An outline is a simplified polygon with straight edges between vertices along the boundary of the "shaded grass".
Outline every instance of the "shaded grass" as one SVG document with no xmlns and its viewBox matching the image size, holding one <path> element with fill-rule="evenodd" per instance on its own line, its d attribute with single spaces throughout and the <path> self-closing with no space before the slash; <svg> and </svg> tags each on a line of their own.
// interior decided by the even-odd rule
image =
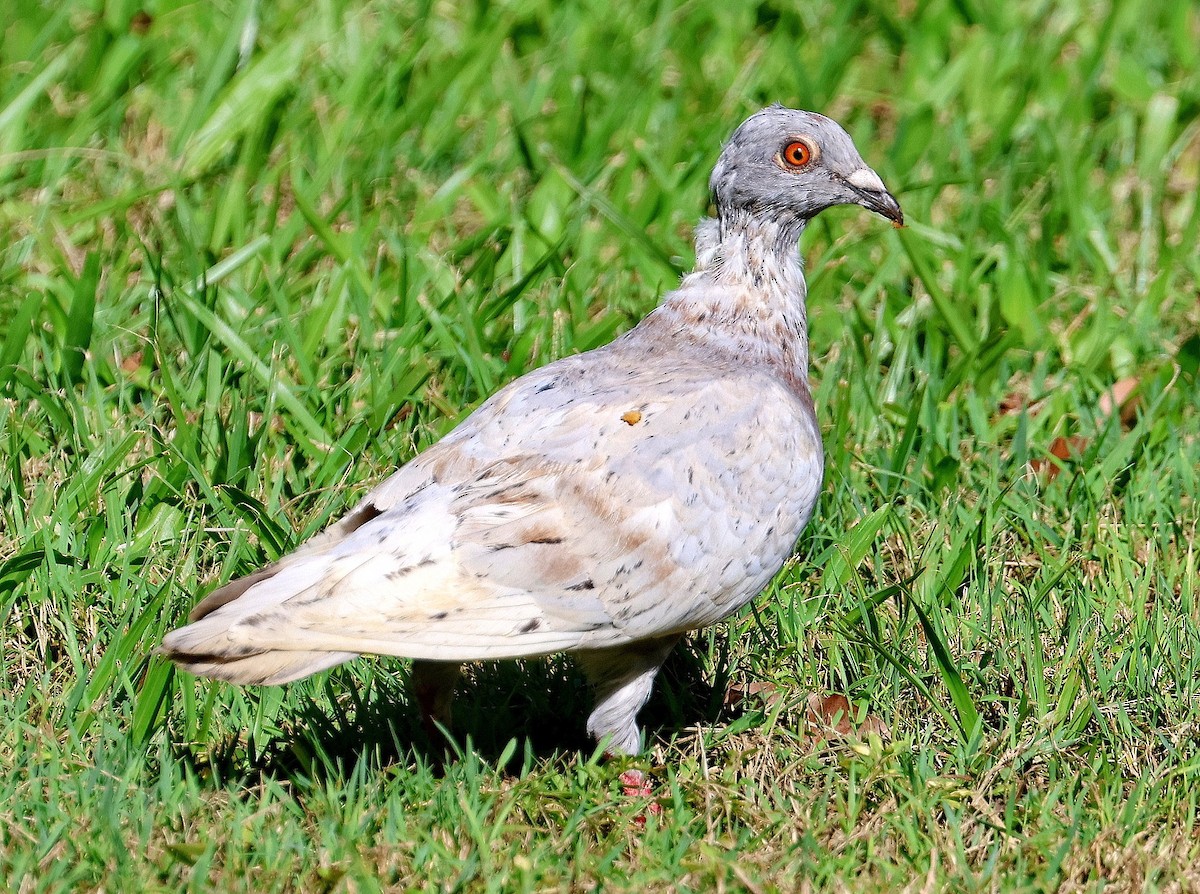
<svg viewBox="0 0 1200 894">
<path fill-rule="evenodd" d="M 1188 4 L 924 4 L 658 4 L 613 14 L 533 0 L 474 4 L 64 5 L 52 11 L 18 0 L 0 18 L 0 439 L 1 752 L 0 876 L 18 890 L 299 890 L 625 888 L 1085 889 L 1195 889 L 1196 684 L 1197 368 L 1200 363 L 1200 15 Z M 665 813 L 642 830 L 583 736 L 586 692 L 566 661 L 479 667 L 462 694 L 460 756 L 437 772 L 441 751 L 422 740 L 401 687 L 404 663 L 368 659 L 282 690 L 238 690 L 179 677 L 149 653 L 201 589 L 277 556 L 336 516 L 387 471 L 436 439 L 500 384 L 554 357 L 600 345 L 641 316 L 690 263 L 690 225 L 704 212 L 708 171 L 721 140 L 747 112 L 774 99 L 836 115 L 903 202 L 910 227 L 897 233 L 846 209 L 824 214 L 805 236 L 816 395 L 827 446 L 826 493 L 792 564 L 751 611 L 690 639 L 645 715 Z M 805 695 L 830 690 L 884 722 L 891 739 L 811 741 Z M 1127 426 L 1099 406 L 1114 381 L 1139 381 L 1137 413 Z M 1083 440 L 1057 477 L 1029 473 L 1060 435 Z M 769 681 L 779 697 L 724 704 L 730 682 Z"/>
</svg>

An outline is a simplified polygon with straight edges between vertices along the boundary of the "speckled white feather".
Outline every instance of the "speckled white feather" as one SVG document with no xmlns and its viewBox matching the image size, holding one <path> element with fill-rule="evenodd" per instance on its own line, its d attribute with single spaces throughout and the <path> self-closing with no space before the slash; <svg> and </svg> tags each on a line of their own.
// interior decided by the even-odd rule
<svg viewBox="0 0 1200 894">
<path fill-rule="evenodd" d="M 682 633 L 716 622 L 754 598 L 786 561 L 816 502 L 822 478 L 822 447 L 809 391 L 805 285 L 795 244 L 807 220 L 828 205 L 854 201 L 899 221 L 899 208 L 839 126 L 821 116 L 774 107 L 749 118 L 728 143 L 712 176 L 718 217 L 697 227 L 697 268 L 638 326 L 606 347 L 552 363 L 502 388 L 449 435 L 384 481 L 341 521 L 272 566 L 220 588 L 195 608 L 191 623 L 164 638 L 163 651 L 190 671 L 240 682 L 282 683 L 367 652 L 414 658 L 418 695 L 433 715 L 447 712 L 455 673 L 435 669 L 464 661 L 574 651 L 598 691 L 588 730 L 615 752 L 633 752 L 640 746 L 636 718 L 663 660 Z M 812 141 L 814 163 L 789 170 L 780 148 L 796 138 Z"/>
</svg>

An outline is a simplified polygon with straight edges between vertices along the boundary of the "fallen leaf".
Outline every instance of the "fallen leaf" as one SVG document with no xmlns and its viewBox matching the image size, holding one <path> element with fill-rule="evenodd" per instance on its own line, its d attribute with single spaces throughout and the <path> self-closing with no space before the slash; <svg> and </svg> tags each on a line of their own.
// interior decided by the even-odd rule
<svg viewBox="0 0 1200 894">
<path fill-rule="evenodd" d="M 1099 398 L 1098 405 L 1101 415 L 1109 416 L 1119 412 L 1119 418 L 1123 425 L 1129 426 L 1135 421 L 1137 408 L 1140 397 L 1139 391 L 1140 381 L 1137 377 L 1128 377 L 1118 381 Z"/>
<path fill-rule="evenodd" d="M 856 732 L 859 739 L 865 739 L 873 734 L 878 736 L 883 740 L 888 742 L 891 738 L 891 732 L 889 727 L 883 721 L 880 717 L 872 714 L 868 714 L 858 728 Z"/>
<path fill-rule="evenodd" d="M 761 700 L 768 709 L 774 708 L 785 695 L 785 690 L 777 684 L 766 681 L 753 681 L 746 684 L 733 684 L 727 689 L 723 703 L 728 707 L 736 707 L 748 699 L 756 698 Z"/>
<path fill-rule="evenodd" d="M 851 710 L 848 700 L 844 695 L 832 694 L 823 697 L 813 693 L 808 700 L 808 709 L 806 717 L 809 724 L 817 726 L 844 736 L 853 730 L 850 722 Z"/>
<path fill-rule="evenodd" d="M 1052 444 L 1050 450 L 1051 454 L 1062 461 L 1072 457 L 1079 457 L 1087 446 L 1087 439 L 1080 436 L 1073 436 L 1066 438 L 1059 436 Z"/>
<path fill-rule="evenodd" d="M 1082 455 L 1088 444 L 1087 439 L 1080 436 L 1063 437 L 1059 435 L 1051 444 L 1049 451 L 1053 458 L 1035 458 L 1030 461 L 1030 466 L 1035 475 L 1045 472 L 1048 480 L 1053 480 L 1062 469 L 1062 462 L 1070 458 L 1077 458 Z"/>
<path fill-rule="evenodd" d="M 1127 377 L 1116 382 L 1098 399 L 1097 408 L 1102 416 L 1107 417 L 1117 413 L 1123 426 L 1128 427 L 1135 421 L 1137 408 L 1140 401 L 1140 379 L 1136 377 Z M 1045 473 L 1047 480 L 1053 480 L 1061 471 L 1066 460 L 1080 457 L 1089 444 L 1088 439 L 1081 436 L 1058 436 L 1050 445 L 1048 458 L 1038 457 L 1030 461 L 1031 470 L 1036 474 Z"/>
<path fill-rule="evenodd" d="M 878 715 L 868 714 L 855 726 L 855 712 L 845 695 L 834 693 L 822 696 L 814 693 L 808 697 L 806 716 L 806 738 L 815 743 L 831 737 L 864 739 L 873 734 L 885 740 L 891 740 L 890 730 Z"/>
</svg>

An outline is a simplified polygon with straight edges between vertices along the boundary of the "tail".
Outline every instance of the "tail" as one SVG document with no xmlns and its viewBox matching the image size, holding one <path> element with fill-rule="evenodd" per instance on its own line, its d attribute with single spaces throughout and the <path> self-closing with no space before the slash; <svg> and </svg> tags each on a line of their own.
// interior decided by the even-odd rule
<svg viewBox="0 0 1200 894">
<path fill-rule="evenodd" d="M 174 634 L 168 634 L 160 652 L 190 673 L 240 684 L 277 685 L 297 680 L 357 657 L 356 653 L 342 652 L 297 652 L 267 651 L 241 658 L 230 658 L 218 655 L 186 652 L 168 642 Z M 186 628 L 173 633 L 185 633 Z"/>
<path fill-rule="evenodd" d="M 358 653 L 342 651 L 297 651 L 274 649 L 257 650 L 243 639 L 230 636 L 231 625 L 247 620 L 243 613 L 221 608 L 235 600 L 256 584 L 273 577 L 281 568 L 274 565 L 233 581 L 215 591 L 194 608 L 190 616 L 192 623 L 166 634 L 158 651 L 190 673 L 240 684 L 279 685 L 311 675 L 357 657 Z"/>
<path fill-rule="evenodd" d="M 489 565 L 465 565 L 446 540 L 457 523 L 436 501 L 414 521 L 371 522 L 382 515 L 370 504 L 280 561 L 217 589 L 192 610 L 189 624 L 166 635 L 160 651 L 190 672 L 239 683 L 278 684 L 301 678 L 366 653 L 442 662 L 535 656 L 578 647 L 591 632 L 612 627 L 608 609 L 592 594 L 575 591 L 594 587 L 591 580 L 545 595 L 539 579 L 533 589 L 493 579 Z M 468 543 L 467 558 L 488 548 Z M 513 548 L 508 543 L 490 550 Z"/>
</svg>

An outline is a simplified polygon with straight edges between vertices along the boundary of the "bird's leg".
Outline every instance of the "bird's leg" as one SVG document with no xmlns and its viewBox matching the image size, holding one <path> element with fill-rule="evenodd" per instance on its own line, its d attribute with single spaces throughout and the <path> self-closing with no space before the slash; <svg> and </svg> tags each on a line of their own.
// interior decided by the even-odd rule
<svg viewBox="0 0 1200 894">
<path fill-rule="evenodd" d="M 637 716 L 649 698 L 655 677 L 670 651 L 681 638 L 678 634 L 610 648 L 576 652 L 577 661 L 596 691 L 596 702 L 587 724 L 587 730 L 596 741 L 604 744 L 607 755 L 636 755 L 641 747 Z"/>
<path fill-rule="evenodd" d="M 649 698 L 657 673 L 671 650 L 680 639 L 679 634 L 608 649 L 581 651 L 576 654 L 577 660 L 596 691 L 596 705 L 588 720 L 587 729 L 592 737 L 605 745 L 605 756 L 634 755 L 641 750 L 641 739 L 636 717 Z M 623 794 L 627 797 L 653 797 L 653 786 L 646 773 L 637 769 L 628 769 L 619 776 Z M 662 808 L 653 801 L 647 808 L 647 812 L 658 815 Z M 640 815 L 635 822 L 644 826 L 646 816 Z"/>
<path fill-rule="evenodd" d="M 420 708 L 422 722 L 431 740 L 436 741 L 439 734 L 439 725 L 447 731 L 450 727 L 455 685 L 459 679 L 461 667 L 460 663 L 420 660 L 413 660 L 411 674 L 411 690 Z"/>
</svg>

